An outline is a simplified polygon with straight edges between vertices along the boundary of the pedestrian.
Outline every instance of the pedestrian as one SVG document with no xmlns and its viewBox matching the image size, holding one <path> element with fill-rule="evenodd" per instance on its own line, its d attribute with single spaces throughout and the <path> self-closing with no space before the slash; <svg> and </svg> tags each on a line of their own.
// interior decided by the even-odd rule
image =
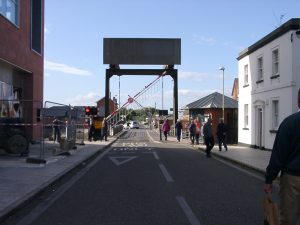
<svg viewBox="0 0 300 225">
<path fill-rule="evenodd" d="M 300 134 L 299 130 L 300 126 L 300 111 L 297 112 L 284 119 L 280 125 L 276 135 L 269 163 L 266 169 L 265 185 L 264 189 L 266 193 L 272 193 L 272 182 L 278 175 L 281 171 L 279 197 L 280 202 L 279 206 L 280 220 L 280 225 L 296 225 L 300 218 Z M 298 94 L 298 107 L 300 110 L 300 88 Z"/>
<path fill-rule="evenodd" d="M 55 119 L 53 121 L 53 134 L 54 138 L 53 139 L 55 144 L 55 141 L 60 142 L 61 138 L 60 126 L 61 122 L 56 116 Z"/>
<path fill-rule="evenodd" d="M 204 142 L 205 140 L 206 150 L 206 155 L 207 157 L 211 157 L 211 155 L 210 153 L 212 149 L 214 146 L 214 140 L 212 128 L 212 119 L 210 118 L 208 118 L 208 120 L 205 124 L 203 128 Z"/>
<path fill-rule="evenodd" d="M 91 142 L 93 140 L 94 136 L 95 128 L 92 118 L 90 118 L 89 121 L 89 125 L 88 140 Z"/>
<path fill-rule="evenodd" d="M 194 144 L 196 131 L 196 124 L 192 121 L 189 127 L 190 139 L 192 146 Z"/>
<path fill-rule="evenodd" d="M 165 120 L 162 126 L 162 130 L 164 134 L 165 138 L 165 140 L 167 140 L 167 136 L 169 131 L 170 131 L 170 127 L 168 119 L 165 119 Z"/>
<path fill-rule="evenodd" d="M 197 119 L 195 119 L 194 122 L 196 126 L 195 136 L 196 144 L 199 145 L 199 141 L 201 133 L 201 122 Z"/>
<path fill-rule="evenodd" d="M 177 142 L 180 142 L 182 129 L 182 123 L 180 119 L 177 119 L 177 121 L 175 125 L 176 132 Z"/>
<path fill-rule="evenodd" d="M 219 146 L 219 151 L 222 151 L 222 144 L 223 144 L 226 151 L 228 150 L 226 142 L 227 128 L 225 124 L 224 123 L 224 119 L 222 118 L 220 118 L 219 123 L 217 127 L 217 138 Z"/>
<path fill-rule="evenodd" d="M 109 141 L 107 140 L 108 132 L 108 127 L 106 118 L 104 118 L 102 124 L 103 133 L 103 137 L 105 141 Z"/>
</svg>

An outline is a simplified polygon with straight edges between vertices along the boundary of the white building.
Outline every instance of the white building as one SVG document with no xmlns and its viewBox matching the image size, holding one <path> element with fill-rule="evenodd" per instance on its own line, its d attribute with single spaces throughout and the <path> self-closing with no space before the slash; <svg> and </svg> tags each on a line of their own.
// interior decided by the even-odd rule
<svg viewBox="0 0 300 225">
<path fill-rule="evenodd" d="M 240 53 L 238 58 L 239 90 L 239 100 L 238 143 L 256 147 L 263 149 L 272 149 L 277 129 L 284 118 L 298 111 L 297 100 L 297 96 L 300 85 L 300 18 L 290 20 L 266 36 Z"/>
</svg>

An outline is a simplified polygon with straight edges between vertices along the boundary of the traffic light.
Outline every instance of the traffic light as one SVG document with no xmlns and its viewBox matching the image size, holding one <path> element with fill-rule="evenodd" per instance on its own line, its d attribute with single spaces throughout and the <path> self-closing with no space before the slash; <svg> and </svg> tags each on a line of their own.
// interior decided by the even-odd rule
<svg viewBox="0 0 300 225">
<path fill-rule="evenodd" d="M 98 111 L 97 107 L 93 107 L 87 106 L 89 107 L 84 107 L 85 115 L 89 115 L 87 116 L 92 115 L 97 115 Z"/>
</svg>

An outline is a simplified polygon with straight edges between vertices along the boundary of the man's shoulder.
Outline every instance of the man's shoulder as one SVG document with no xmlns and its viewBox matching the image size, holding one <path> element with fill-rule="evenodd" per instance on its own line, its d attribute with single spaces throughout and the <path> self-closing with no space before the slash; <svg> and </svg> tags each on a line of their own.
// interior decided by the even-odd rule
<svg viewBox="0 0 300 225">
<path fill-rule="evenodd" d="M 292 114 L 285 118 L 282 123 L 293 123 L 297 121 L 298 120 L 300 120 L 300 110 L 299 112 Z"/>
</svg>

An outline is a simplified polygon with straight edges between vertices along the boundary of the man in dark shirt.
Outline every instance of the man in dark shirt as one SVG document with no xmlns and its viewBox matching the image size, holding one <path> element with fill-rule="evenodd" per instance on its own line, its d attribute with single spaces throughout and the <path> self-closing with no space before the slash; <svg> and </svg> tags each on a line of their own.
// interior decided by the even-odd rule
<svg viewBox="0 0 300 225">
<path fill-rule="evenodd" d="M 55 119 L 53 121 L 53 134 L 54 138 L 53 139 L 55 144 L 55 141 L 60 142 L 61 138 L 60 127 L 61 122 L 56 116 Z"/>
<path fill-rule="evenodd" d="M 272 193 L 272 182 L 277 176 L 281 170 L 280 183 L 280 192 L 279 190 L 280 203 L 279 207 L 280 211 L 280 225 L 296 225 L 298 220 L 300 217 L 300 130 L 300 111 L 287 117 L 281 124 L 278 130 L 275 140 L 269 164 L 266 170 L 266 177 L 264 189 L 266 193 Z M 298 106 L 300 110 L 300 88 L 298 94 Z"/>
<path fill-rule="evenodd" d="M 207 157 L 211 157 L 211 155 L 210 153 L 212 149 L 214 146 L 214 140 L 212 128 L 212 120 L 210 117 L 207 122 L 205 124 L 203 128 L 204 141 L 206 146 L 206 155 Z"/>
<path fill-rule="evenodd" d="M 222 149 L 222 144 L 223 144 L 226 151 L 227 151 L 226 136 L 227 128 L 225 124 L 224 125 L 224 120 L 225 119 L 221 118 L 217 127 L 217 136 L 219 147 L 219 151 L 223 150 Z"/>
</svg>

